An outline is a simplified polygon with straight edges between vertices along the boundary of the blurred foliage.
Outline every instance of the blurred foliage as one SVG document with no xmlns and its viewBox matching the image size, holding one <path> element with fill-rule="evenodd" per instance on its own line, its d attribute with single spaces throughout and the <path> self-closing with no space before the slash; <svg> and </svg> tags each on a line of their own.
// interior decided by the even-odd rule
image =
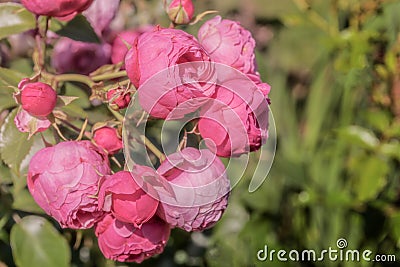
<svg viewBox="0 0 400 267">
<path fill-rule="evenodd" d="M 224 17 L 238 20 L 253 33 L 258 45 L 257 61 L 264 80 L 272 85 L 271 97 L 278 138 L 278 147 L 274 163 L 268 178 L 256 192 L 248 193 L 249 179 L 243 178 L 231 194 L 230 205 L 223 218 L 214 228 L 206 232 L 189 234 L 179 230 L 174 230 L 165 252 L 157 257 L 144 262 L 143 266 L 327 266 L 399 266 L 398 262 L 391 263 L 336 261 L 308 262 L 259 262 L 256 253 L 266 245 L 271 249 L 299 250 L 310 249 L 321 251 L 330 247 L 336 248 L 336 242 L 340 237 L 347 240 L 349 249 L 370 250 L 375 254 L 394 254 L 400 259 L 400 37 L 400 2 L 393 0 L 229 0 L 219 1 L 203 0 L 194 2 L 198 11 L 217 10 Z M 8 123 L 13 113 L 5 120 L 9 108 L 13 107 L 11 86 L 15 86 L 21 75 L 0 69 L 0 123 L 2 127 L 0 145 L 1 158 L 0 165 L 0 265 L 39 266 L 34 263 L 46 248 L 53 249 L 45 253 L 49 258 L 43 259 L 52 266 L 64 266 L 71 255 L 72 266 L 136 266 L 104 260 L 97 247 L 93 232 L 62 230 L 54 223 L 50 224 L 39 217 L 23 217 L 28 214 L 41 212 L 34 204 L 25 187 L 24 169 L 27 165 L 6 167 L 32 153 L 18 148 L 23 137 Z M 168 25 L 159 0 L 123 1 L 128 3 L 121 12 L 135 11 L 126 27 L 155 22 Z M 72 116 L 108 116 L 92 112 L 86 95 L 75 84 L 67 83 L 64 89 L 67 94 L 82 96 L 69 111 Z M 23 74 L 31 64 L 27 58 L 17 57 L 7 64 Z M 2 151 L 1 142 L 16 142 L 14 151 Z M 39 225 L 40 232 L 26 226 L 22 221 L 32 220 Z M 185 29 L 195 34 L 199 24 Z M 32 139 L 28 145 L 34 148 L 40 140 Z M 27 16 L 23 11 L 19 16 Z"/>
</svg>

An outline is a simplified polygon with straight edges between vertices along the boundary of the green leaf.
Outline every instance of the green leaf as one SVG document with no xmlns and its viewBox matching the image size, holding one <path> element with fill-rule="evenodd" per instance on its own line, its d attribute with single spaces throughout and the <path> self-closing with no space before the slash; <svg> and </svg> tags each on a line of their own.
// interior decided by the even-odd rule
<svg viewBox="0 0 400 267">
<path fill-rule="evenodd" d="M 364 154 L 353 159 L 353 164 L 350 165 L 351 171 L 353 178 L 353 189 L 359 201 L 363 202 L 374 199 L 379 193 L 387 183 L 386 176 L 389 170 L 389 167 L 386 161 L 378 157 L 371 156 Z"/>
<path fill-rule="evenodd" d="M 17 105 L 13 97 L 13 91 L 11 88 L 5 87 L 0 85 L 0 112 L 5 109 L 7 109 L 13 107 Z"/>
<path fill-rule="evenodd" d="M 14 70 L 9 69 L 0 67 L 0 84 L 4 85 L 5 86 L 18 87 L 19 82 L 24 78 L 26 78 L 26 75 L 23 74 Z"/>
<path fill-rule="evenodd" d="M 13 193 L 14 202 L 13 203 L 12 208 L 17 210 L 34 213 L 43 214 L 44 214 L 44 212 L 38 205 L 34 200 L 29 191 L 25 188 L 23 189 Z"/>
<path fill-rule="evenodd" d="M 339 137 L 341 137 L 343 140 L 355 145 L 368 149 L 372 149 L 376 148 L 379 144 L 379 141 L 372 131 L 369 130 L 361 127 L 353 125 L 354 126 L 349 126 L 338 131 Z"/>
<path fill-rule="evenodd" d="M 12 179 L 11 175 L 10 170 L 1 160 L 0 162 L 0 184 L 3 184 L 12 183 Z"/>
<path fill-rule="evenodd" d="M 33 143 L 33 139 L 28 140 L 28 133 L 22 133 L 15 127 L 14 119 L 17 113 L 18 109 L 14 109 L 9 115 L 6 120 L 1 129 L 0 134 L 0 155 L 4 162 L 12 169 L 17 173 L 19 173 L 20 166 L 22 161 L 29 153 Z"/>
<path fill-rule="evenodd" d="M 17 266 L 22 266 L 39 267 L 50 266 L 65 267 L 69 266 L 71 257 L 69 247 L 67 242 L 60 233 L 58 233 L 51 223 L 39 216 L 26 216 L 17 224 L 15 224 L 11 230 L 10 241 L 14 260 Z"/>
<path fill-rule="evenodd" d="M 85 109 L 85 108 L 89 108 L 91 105 L 90 100 L 89 102 L 89 97 L 82 88 L 75 84 L 70 82 L 68 82 L 64 84 L 65 88 L 65 94 L 63 95 L 70 96 L 75 96 L 79 98 L 74 101 L 74 103 L 77 105 Z"/>
<path fill-rule="evenodd" d="M 0 3 L 0 39 L 4 38 L 10 35 L 20 33 L 32 29 L 36 28 L 36 23 L 35 16 L 24 8 L 22 5 L 13 3 Z"/>
<path fill-rule="evenodd" d="M 78 41 L 94 43 L 100 43 L 100 40 L 90 24 L 83 15 L 77 15 L 77 16 L 66 24 L 66 25 L 56 32 L 59 35 Z"/>
</svg>

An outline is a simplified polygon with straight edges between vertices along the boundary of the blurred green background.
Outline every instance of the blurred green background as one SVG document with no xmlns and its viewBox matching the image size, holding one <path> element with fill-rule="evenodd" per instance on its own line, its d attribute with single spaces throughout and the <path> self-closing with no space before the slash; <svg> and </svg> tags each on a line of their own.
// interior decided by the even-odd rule
<svg viewBox="0 0 400 267">
<path fill-rule="evenodd" d="M 173 230 L 171 238 L 163 254 L 142 264 L 144 266 L 230 266 L 234 267 L 257 266 L 400 266 L 400 34 L 400 1 L 382 0 L 227 0 L 221 1 L 199 0 L 195 2 L 197 13 L 207 10 L 217 10 L 223 17 L 240 21 L 242 25 L 251 31 L 257 42 L 257 60 L 262 79 L 272 85 L 270 97 L 277 130 L 277 148 L 275 160 L 267 179 L 255 193 L 247 192 L 253 167 L 250 163 L 248 174 L 233 190 L 228 208 L 222 220 L 213 228 L 202 233 L 187 233 L 180 230 Z M 285 262 L 257 261 L 257 252 L 266 245 L 271 249 L 298 250 L 313 249 L 318 252 L 331 247 L 335 249 L 338 238 L 346 238 L 349 249 L 370 250 L 375 254 L 395 254 L 397 262 L 329 261 L 326 256 L 324 261 Z M 62 230 L 71 249 L 73 266 L 137 266 L 104 260 L 98 249 L 92 231 Z M 0 266 L 14 266 L 9 236 L 15 214 L 27 215 L 13 204 L 13 194 L 8 188 L 6 169 L 0 166 L 1 199 L 0 214 Z M 134 4 L 136 14 L 125 14 L 132 17 L 128 25 L 155 23 L 168 25 L 159 1 L 123 1 L 128 8 Z M 20 59 L 11 63 L 23 69 L 27 64 Z M 200 25 L 184 28 L 194 34 Z"/>
</svg>

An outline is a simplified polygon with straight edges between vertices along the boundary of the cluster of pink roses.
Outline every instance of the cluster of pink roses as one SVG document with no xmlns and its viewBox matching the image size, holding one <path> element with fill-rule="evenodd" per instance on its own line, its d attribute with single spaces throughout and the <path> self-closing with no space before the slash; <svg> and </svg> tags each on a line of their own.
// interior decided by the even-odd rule
<svg viewBox="0 0 400 267">
<path fill-rule="evenodd" d="M 207 146 L 219 156 L 225 157 L 236 156 L 253 151 L 258 150 L 267 138 L 268 118 L 268 94 L 271 86 L 262 82 L 256 69 L 255 56 L 255 42 L 250 33 L 237 23 L 217 16 L 203 24 L 199 31 L 199 40 L 184 31 L 176 29 L 165 29 L 158 27 L 140 35 L 126 55 L 125 64 L 128 76 L 138 90 L 139 100 L 142 108 L 154 117 L 168 120 L 181 118 L 199 109 L 198 129 L 201 135 L 206 141 Z"/>
<path fill-rule="evenodd" d="M 226 208 L 230 186 L 223 163 L 209 151 L 186 148 L 179 152 L 171 155 L 156 171 L 149 167 L 136 165 L 132 172 L 122 171 L 111 174 L 108 158 L 100 149 L 88 141 L 68 141 L 40 150 L 30 161 L 27 181 L 28 187 L 35 200 L 44 211 L 58 221 L 62 227 L 77 229 L 86 229 L 94 226 L 100 249 L 106 257 L 114 260 L 139 262 L 163 251 L 169 237 L 171 227 L 178 227 L 188 231 L 200 231 L 209 227 L 217 222 Z"/>
<path fill-rule="evenodd" d="M 230 183 L 223 163 L 218 157 L 239 156 L 259 149 L 267 138 L 269 94 L 270 86 L 262 82 L 256 67 L 254 50 L 255 42 L 250 33 L 235 21 L 225 20 L 218 16 L 202 24 L 198 34 L 198 39 L 182 30 L 152 26 L 138 30 L 121 32 L 114 40 L 111 48 L 110 44 L 87 44 L 61 38 L 53 49 L 53 65 L 58 72 L 75 72 L 87 74 L 111 60 L 113 64 L 124 64 L 128 77 L 137 90 L 140 104 L 152 117 L 167 120 L 182 119 L 190 113 L 198 112 L 197 128 L 209 149 L 184 148 L 166 157 L 157 170 L 136 164 L 131 171 L 111 172 L 109 158 L 123 148 L 120 130 L 106 124 L 98 128 L 93 127 L 92 141 L 66 141 L 42 149 L 33 156 L 29 165 L 27 184 L 34 199 L 45 212 L 59 222 L 62 227 L 77 229 L 86 229 L 94 227 L 100 249 L 107 258 L 115 260 L 139 262 L 163 251 L 169 237 L 171 228 L 176 227 L 189 231 L 201 231 L 214 225 L 221 217 L 227 206 L 230 189 Z M 24 78 L 19 85 L 20 91 L 14 96 L 21 107 L 14 121 L 21 131 L 33 133 L 46 130 L 50 125 L 60 97 L 50 85 Z M 72 1 L 60 0 L 44 6 L 38 1 L 22 1 L 26 8 L 39 15 L 53 16 L 69 19 L 85 9 L 85 15 L 92 24 L 97 34 L 105 39 L 108 23 L 114 15 L 98 20 L 104 9 L 99 1 Z M 190 23 L 193 16 L 193 5 L 191 1 L 179 0 L 166 4 L 166 9 L 174 25 Z M 128 107 L 131 99 L 130 93 L 122 88 L 114 88 L 105 94 L 111 108 L 118 110 Z"/>
</svg>

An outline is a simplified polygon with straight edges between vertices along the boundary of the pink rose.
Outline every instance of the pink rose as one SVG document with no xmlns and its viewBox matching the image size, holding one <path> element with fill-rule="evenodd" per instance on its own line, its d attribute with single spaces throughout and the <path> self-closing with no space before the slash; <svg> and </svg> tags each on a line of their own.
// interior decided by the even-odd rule
<svg viewBox="0 0 400 267">
<path fill-rule="evenodd" d="M 194 148 L 188 147 L 179 152 L 169 155 L 167 159 L 161 164 L 157 171 L 169 182 L 172 188 L 172 194 L 159 191 L 160 201 L 159 208 L 157 213 L 160 217 L 173 226 L 181 228 L 187 231 L 201 231 L 214 225 L 221 217 L 227 206 L 230 187 L 230 182 L 226 174 L 224 166 L 220 159 L 208 150 L 198 150 Z"/>
<path fill-rule="evenodd" d="M 148 222 L 144 223 L 140 229 L 134 227 L 134 225 L 122 222 L 116 219 L 111 214 L 107 214 L 96 226 L 95 233 L 98 238 L 99 247 L 106 258 L 117 261 L 124 262 L 133 262 L 140 263 L 144 260 L 158 254 L 162 253 L 170 235 L 170 226 L 156 217 L 154 217 Z"/>
<path fill-rule="evenodd" d="M 98 36 L 102 36 L 109 31 L 111 21 L 113 20 L 119 8 L 120 0 L 96 0 L 88 9 L 83 12 L 83 14 L 88 20 Z"/>
<path fill-rule="evenodd" d="M 208 96 L 214 93 L 215 87 L 212 80 L 215 80 L 213 66 L 209 57 L 193 36 L 177 29 L 165 29 L 157 28 L 153 31 L 144 33 L 138 37 L 132 48 L 128 52 L 125 60 L 127 73 L 129 78 L 138 90 L 139 96 L 139 101 L 143 109 L 153 116 L 159 118 L 167 118 L 170 113 L 179 107 L 175 117 L 180 117 L 197 109 L 202 102 L 197 103 L 196 101 L 199 97 Z M 178 106 L 191 99 L 189 106 Z"/>
<path fill-rule="evenodd" d="M 35 14 L 40 15 L 56 17 L 65 17 L 69 19 L 76 15 L 76 14 L 85 10 L 92 4 L 93 0 L 53 0 L 49 1 L 43 0 L 21 0 L 21 3 L 30 11 Z"/>
<path fill-rule="evenodd" d="M 60 223 L 63 228 L 84 229 L 92 227 L 96 221 L 100 219 L 103 215 L 103 211 L 99 210 L 96 196 L 100 179 L 104 175 L 110 174 L 110 169 L 107 157 L 102 153 L 89 141 L 70 141 L 58 143 L 54 146 L 45 148 L 36 153 L 31 160 L 29 166 L 27 181 L 28 188 L 35 200 L 42 209 Z"/>
<path fill-rule="evenodd" d="M 32 135 L 38 132 L 42 132 L 46 130 L 51 126 L 51 122 L 45 117 L 38 117 L 30 115 L 28 112 L 23 109 L 20 109 L 14 119 L 14 122 L 17 128 L 20 132 L 26 132 L 31 134 L 29 135 Z"/>
<path fill-rule="evenodd" d="M 116 89 L 112 89 L 108 91 L 106 95 L 107 99 L 108 100 L 111 107 L 115 110 L 123 109 L 129 106 L 131 100 L 131 96 L 129 92 L 126 90 L 122 88 L 118 88 Z"/>
<path fill-rule="evenodd" d="M 237 156 L 257 150 L 265 143 L 267 137 L 268 119 L 269 110 L 266 95 L 269 91 L 269 85 L 265 84 L 256 84 L 244 75 L 237 75 L 237 78 L 223 82 L 223 86 L 218 87 L 215 94 L 212 96 L 212 100 L 203 106 L 200 111 L 200 118 L 198 124 L 198 128 L 201 135 L 205 140 L 206 145 L 219 156 L 224 157 Z"/>
<path fill-rule="evenodd" d="M 21 104 L 23 109 L 33 116 L 44 117 L 48 115 L 52 112 L 56 105 L 57 99 L 57 94 L 55 90 L 49 85 L 41 82 L 37 82 L 33 83 L 20 83 L 23 84 L 21 91 L 16 96 L 19 100 Z"/>
<path fill-rule="evenodd" d="M 109 127 L 106 126 L 95 130 L 94 132 L 93 139 L 96 144 L 100 147 L 104 149 L 108 154 L 112 155 L 116 153 L 120 150 L 122 149 L 123 145 L 121 137 L 115 128 Z"/>
<path fill-rule="evenodd" d="M 101 185 L 98 197 L 98 201 L 99 207 L 105 211 L 112 213 L 115 218 L 122 222 L 133 224 L 135 227 L 139 228 L 146 222 L 152 218 L 156 211 L 158 206 L 158 200 L 145 193 L 135 181 L 133 175 L 135 175 L 127 171 L 121 171 L 107 177 Z M 140 177 L 135 177 L 135 179 L 143 179 Z"/>
<path fill-rule="evenodd" d="M 255 48 L 255 41 L 249 31 L 245 29 L 237 22 L 221 18 L 220 16 L 216 16 L 216 17 L 204 23 L 198 33 L 199 42 L 209 54 L 214 61 L 225 64 L 237 69 L 242 72 L 248 74 L 255 73 L 256 69 L 255 56 L 254 52 Z"/>
<path fill-rule="evenodd" d="M 168 15 L 171 21 L 176 24 L 187 24 L 192 20 L 194 13 L 194 6 L 192 0 L 170 0 L 165 2 L 165 8 Z"/>
<path fill-rule="evenodd" d="M 88 43 L 77 41 L 64 37 L 57 42 L 54 48 L 51 64 L 56 69 L 58 73 L 77 73 L 86 75 L 94 71 L 98 68 L 106 64 L 110 63 L 111 47 L 109 44 L 102 44 Z"/>
</svg>

